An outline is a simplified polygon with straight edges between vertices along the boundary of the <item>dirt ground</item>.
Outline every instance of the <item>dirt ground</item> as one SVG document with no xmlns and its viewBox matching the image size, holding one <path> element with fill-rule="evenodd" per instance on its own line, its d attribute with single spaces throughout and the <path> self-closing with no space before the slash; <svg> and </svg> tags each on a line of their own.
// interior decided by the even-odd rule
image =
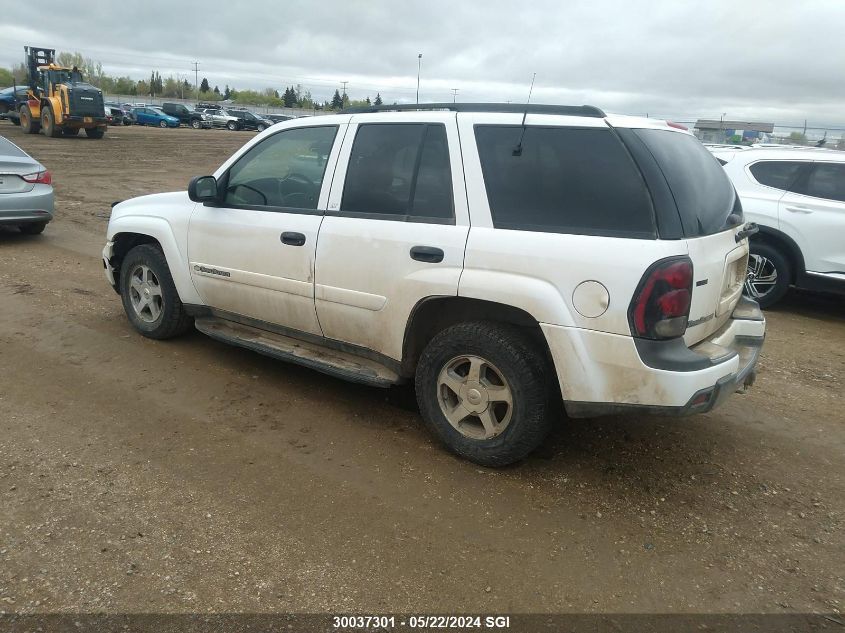
<svg viewBox="0 0 845 633">
<path fill-rule="evenodd" d="M 44 163 L 54 175 L 58 214 L 42 236 L 28 237 L 10 230 L 0 232 L 0 612 L 79 611 L 131 612 L 282 611 L 307 612 L 840 612 L 845 606 L 845 516 L 845 308 L 841 299 L 796 292 L 768 315 L 769 330 L 756 386 L 713 413 L 691 418 L 626 417 L 562 422 L 546 446 L 523 464 L 503 470 L 487 470 L 454 458 L 434 443 L 415 412 L 401 406 L 397 394 L 350 384 L 213 341 L 197 333 L 169 342 L 148 341 L 129 328 L 118 297 L 104 281 L 100 256 L 111 202 L 136 195 L 185 188 L 191 176 L 209 173 L 254 133 L 212 130 L 112 128 L 102 141 L 25 135 L 10 123 L 0 122 L 0 132 Z"/>
</svg>

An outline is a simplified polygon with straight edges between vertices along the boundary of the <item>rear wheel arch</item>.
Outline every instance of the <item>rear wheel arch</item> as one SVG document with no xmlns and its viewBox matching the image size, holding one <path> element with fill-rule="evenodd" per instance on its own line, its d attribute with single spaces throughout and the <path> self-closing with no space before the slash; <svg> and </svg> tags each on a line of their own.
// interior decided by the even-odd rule
<svg viewBox="0 0 845 633">
<path fill-rule="evenodd" d="M 799 278 L 806 270 L 803 255 L 800 248 L 794 240 L 784 233 L 776 229 L 764 226 L 760 226 L 757 234 L 751 238 L 751 243 L 757 242 L 766 244 L 776 249 L 786 258 L 792 267 L 790 283 L 796 283 Z"/>
<path fill-rule="evenodd" d="M 446 328 L 464 322 L 477 321 L 498 322 L 516 326 L 526 333 L 541 350 L 553 371 L 554 365 L 548 344 L 537 319 L 524 310 L 501 303 L 464 297 L 444 296 L 435 296 L 422 299 L 413 308 L 409 316 L 404 335 L 401 372 L 404 377 L 413 376 L 422 351 L 431 339 Z"/>
</svg>

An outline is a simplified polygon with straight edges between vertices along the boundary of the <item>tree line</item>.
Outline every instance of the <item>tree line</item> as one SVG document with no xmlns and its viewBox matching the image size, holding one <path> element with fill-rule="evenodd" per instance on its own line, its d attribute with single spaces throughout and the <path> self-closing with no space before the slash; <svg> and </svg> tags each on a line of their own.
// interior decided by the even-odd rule
<svg viewBox="0 0 845 633">
<path fill-rule="evenodd" d="M 200 101 L 221 101 L 228 100 L 245 105 L 324 110 L 338 110 L 348 107 L 358 107 L 383 104 L 379 93 L 372 102 L 369 96 L 362 100 L 352 100 L 337 89 L 331 99 L 321 102 L 314 99 L 310 91 L 299 85 L 286 87 L 282 93 L 272 88 L 267 88 L 262 91 L 250 90 L 238 90 L 227 85 L 222 90 L 216 85 L 212 88 L 207 78 L 203 77 L 197 94 L 195 86 L 189 80 L 190 74 L 162 77 L 157 70 L 152 70 L 148 80 L 135 80 L 128 76 L 111 76 L 105 73 L 101 62 L 86 58 L 81 53 L 60 52 L 57 56 L 57 63 L 68 68 L 77 67 L 83 74 L 86 81 L 99 88 L 106 94 L 158 98 L 172 98 L 189 99 L 196 98 Z M 27 70 L 24 62 L 10 69 L 0 68 L 0 87 L 27 83 Z"/>
</svg>

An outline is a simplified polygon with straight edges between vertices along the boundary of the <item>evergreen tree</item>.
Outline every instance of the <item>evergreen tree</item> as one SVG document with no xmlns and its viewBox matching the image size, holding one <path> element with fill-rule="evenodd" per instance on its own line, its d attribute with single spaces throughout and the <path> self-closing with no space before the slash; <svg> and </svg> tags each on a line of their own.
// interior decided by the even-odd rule
<svg viewBox="0 0 845 633">
<path fill-rule="evenodd" d="M 203 79 L 200 86 L 200 91 L 206 93 L 210 91 L 209 83 L 208 82 L 206 78 L 203 78 Z"/>
<path fill-rule="evenodd" d="M 228 85 L 225 85 L 224 93 L 223 94 L 223 99 L 227 101 L 230 97 L 230 89 Z"/>
<path fill-rule="evenodd" d="M 341 96 L 337 88 L 331 100 L 331 109 L 341 109 L 343 105 L 343 101 Z"/>
<path fill-rule="evenodd" d="M 215 84 L 214 90 L 215 94 L 219 95 L 221 94 L 220 91 L 219 87 L 216 85 Z"/>
<path fill-rule="evenodd" d="M 371 101 L 369 97 L 370 96 L 367 96 L 365 101 L 367 106 L 368 106 L 372 105 Z"/>
<path fill-rule="evenodd" d="M 295 90 L 291 87 L 285 90 L 283 97 L 285 107 L 290 108 L 296 107 L 297 101 Z"/>
<path fill-rule="evenodd" d="M 383 104 L 382 97 L 381 99 L 380 93 L 377 93 L 376 100 L 375 98 L 374 104 L 375 106 L 379 106 Z"/>
</svg>

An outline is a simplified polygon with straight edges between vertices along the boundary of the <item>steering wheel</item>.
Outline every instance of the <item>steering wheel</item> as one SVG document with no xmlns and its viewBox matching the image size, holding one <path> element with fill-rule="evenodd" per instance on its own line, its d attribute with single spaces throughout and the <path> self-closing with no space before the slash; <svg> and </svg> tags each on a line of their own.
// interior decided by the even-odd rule
<svg viewBox="0 0 845 633">
<path fill-rule="evenodd" d="M 315 183 L 311 179 L 304 175 L 296 172 L 290 173 L 282 179 L 282 183 L 285 183 L 289 181 L 295 182 L 305 186 L 311 191 L 315 187 Z"/>
</svg>

